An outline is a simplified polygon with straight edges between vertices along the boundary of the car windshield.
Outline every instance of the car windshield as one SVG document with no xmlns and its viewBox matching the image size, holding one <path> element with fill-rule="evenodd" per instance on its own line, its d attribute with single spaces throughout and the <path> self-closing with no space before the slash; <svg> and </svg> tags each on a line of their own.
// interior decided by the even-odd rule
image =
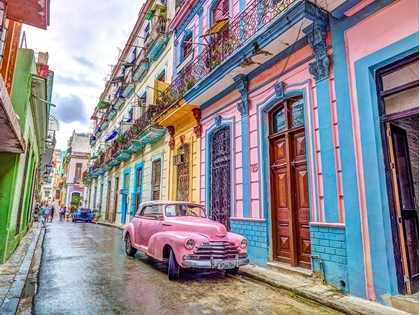
<svg viewBox="0 0 420 315">
<path fill-rule="evenodd" d="M 191 204 L 169 204 L 171 205 L 166 205 L 165 209 L 165 213 L 167 217 L 192 216 L 195 217 L 200 217 L 205 218 L 206 214 L 203 207 Z"/>
</svg>

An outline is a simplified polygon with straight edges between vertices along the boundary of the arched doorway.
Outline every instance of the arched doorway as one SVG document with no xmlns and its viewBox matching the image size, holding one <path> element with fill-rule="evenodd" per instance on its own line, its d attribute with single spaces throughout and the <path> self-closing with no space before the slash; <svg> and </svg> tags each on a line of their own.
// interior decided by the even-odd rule
<svg viewBox="0 0 420 315">
<path fill-rule="evenodd" d="M 309 224 L 310 219 L 309 204 L 308 181 L 304 116 L 304 106 L 302 97 L 297 97 L 285 100 L 269 112 L 269 147 L 271 175 L 270 174 L 273 236 L 273 246 L 274 260 L 287 263 L 293 266 L 298 266 L 306 268 L 311 268 L 310 260 L 311 248 Z"/>
<path fill-rule="evenodd" d="M 230 230 L 231 197 L 231 134 L 229 126 L 222 126 L 212 133 L 210 140 L 210 190 L 210 215 L 212 219 L 223 224 Z"/>
</svg>

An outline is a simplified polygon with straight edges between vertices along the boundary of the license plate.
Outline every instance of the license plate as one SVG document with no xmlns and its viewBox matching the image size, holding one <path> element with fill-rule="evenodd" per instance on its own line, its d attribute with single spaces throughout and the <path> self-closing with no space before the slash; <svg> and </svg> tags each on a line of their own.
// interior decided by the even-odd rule
<svg viewBox="0 0 420 315">
<path fill-rule="evenodd" d="M 217 269 L 230 269 L 235 267 L 235 263 L 233 262 L 229 262 L 225 263 L 218 263 L 217 265 Z"/>
</svg>

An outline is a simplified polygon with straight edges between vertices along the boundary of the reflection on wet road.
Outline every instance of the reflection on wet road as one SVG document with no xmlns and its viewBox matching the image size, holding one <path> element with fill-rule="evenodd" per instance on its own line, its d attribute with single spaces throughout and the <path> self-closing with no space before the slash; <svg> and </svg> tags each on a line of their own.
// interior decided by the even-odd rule
<svg viewBox="0 0 420 315">
<path fill-rule="evenodd" d="M 173 315 L 196 314 L 244 314 L 259 314 L 263 315 L 276 314 L 342 314 L 335 311 L 299 297 L 287 291 L 273 288 L 267 285 L 243 278 L 226 276 L 222 271 L 204 271 L 188 270 L 183 272 L 179 281 L 169 281 L 166 274 L 167 264 L 152 259 L 141 253 L 137 253 L 134 259 L 125 255 L 121 230 L 104 226 L 86 223 L 55 222 L 47 225 L 47 230 L 44 241 L 38 292 L 34 299 L 33 314 L 132 314 L 151 315 L 169 314 Z"/>
</svg>

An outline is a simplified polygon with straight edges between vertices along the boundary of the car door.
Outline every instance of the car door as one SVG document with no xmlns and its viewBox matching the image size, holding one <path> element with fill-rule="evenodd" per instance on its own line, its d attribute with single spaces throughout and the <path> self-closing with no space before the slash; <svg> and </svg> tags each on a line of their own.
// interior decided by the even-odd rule
<svg viewBox="0 0 420 315">
<path fill-rule="evenodd" d="M 141 247 L 148 251 L 150 237 L 160 231 L 162 225 L 163 219 L 163 215 L 162 206 L 154 204 L 145 206 L 140 215 L 141 225 L 139 231 L 139 239 Z"/>
</svg>

